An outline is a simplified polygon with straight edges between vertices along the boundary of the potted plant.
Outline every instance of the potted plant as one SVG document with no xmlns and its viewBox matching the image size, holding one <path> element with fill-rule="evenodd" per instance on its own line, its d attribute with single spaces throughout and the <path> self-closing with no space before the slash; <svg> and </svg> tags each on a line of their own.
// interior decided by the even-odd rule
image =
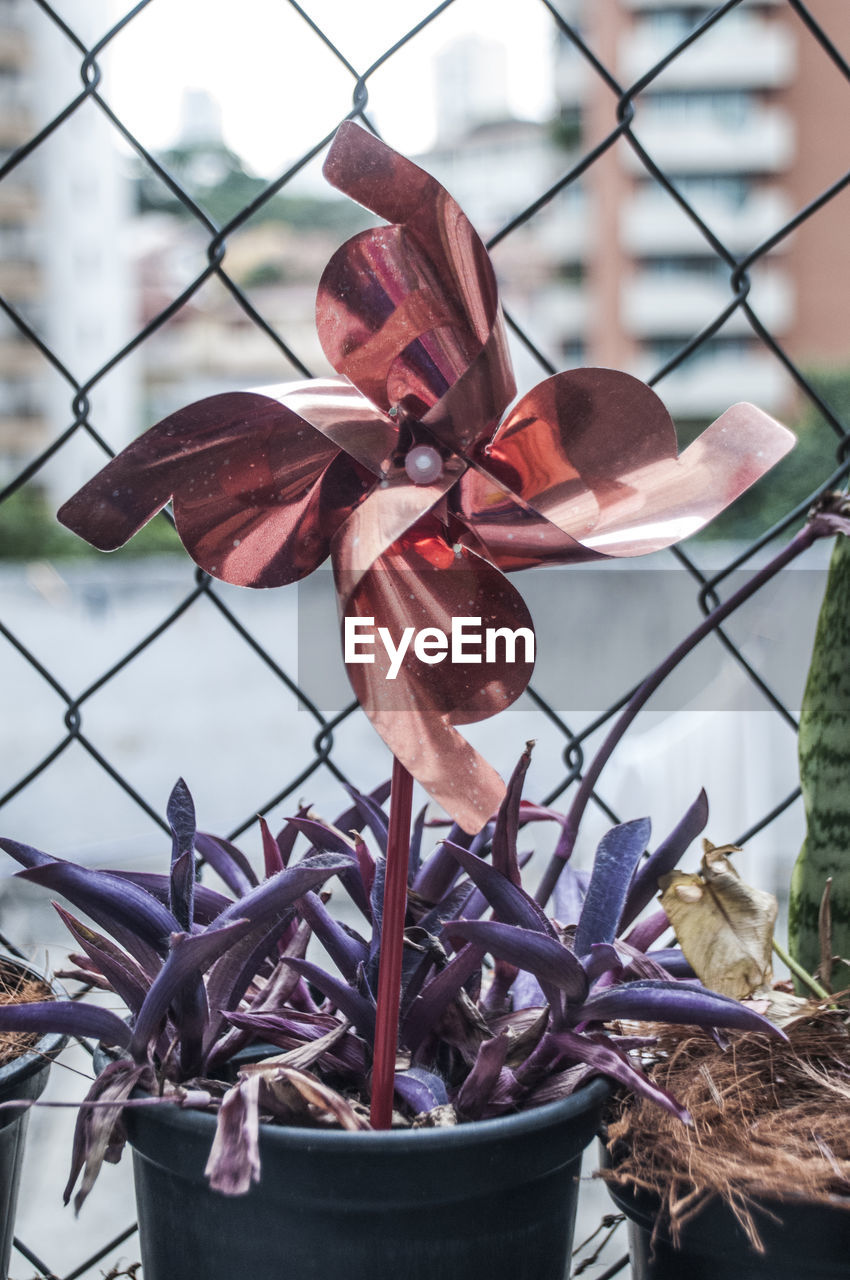
<svg viewBox="0 0 850 1280">
<path fill-rule="evenodd" d="M 431 177 L 350 121 L 338 131 L 324 169 L 331 182 L 388 221 L 347 241 L 329 262 L 319 287 L 317 327 L 336 377 L 265 390 L 213 396 L 171 416 L 132 443 L 62 507 L 59 519 L 103 550 L 116 549 L 171 501 L 177 530 L 200 568 L 228 582 L 261 588 L 301 579 L 331 555 L 348 673 L 363 709 L 394 755 L 388 815 L 379 796 L 356 796 L 353 809 L 330 827 L 302 812 L 275 838 L 263 828 L 266 879 L 259 884 L 234 846 L 196 833 L 192 803 L 182 784 L 170 800 L 172 869 L 159 877 L 88 871 L 11 840 L 0 842 L 31 878 L 68 896 L 98 927 L 65 916 L 82 952 L 81 971 L 121 995 L 130 1018 L 79 1003 L 0 1011 L 0 1026 L 56 1025 L 116 1047 L 82 1106 L 69 1188 L 83 1199 L 104 1156 L 116 1154 L 126 1126 L 134 1145 L 146 1280 L 185 1271 L 276 1277 L 285 1261 L 295 1275 L 373 1275 L 377 1240 L 389 1275 L 561 1279 L 569 1247 L 578 1155 L 595 1128 L 604 1089 L 590 1073 L 620 1080 L 682 1116 L 680 1104 L 647 1081 L 607 1022 L 647 1016 L 771 1031 L 759 1014 L 674 974 L 681 956 L 650 952 L 655 925 L 633 921 L 705 820 L 703 797 L 639 869 L 650 833 L 646 821 L 619 826 L 603 840 L 589 881 L 568 866 L 576 809 L 564 824 L 540 902 L 560 883 L 558 924 L 521 888 L 516 836 L 522 821 L 553 816 L 519 806 L 523 762 L 507 788 L 457 727 L 496 714 L 524 691 L 534 662 L 534 625 L 507 571 L 656 550 L 701 527 L 791 448 L 791 434 L 751 405 L 733 406 L 679 457 L 673 423 L 657 396 L 639 380 L 613 370 L 577 369 L 544 380 L 501 419 L 515 392 L 492 264 L 462 210 Z M 421 819 L 410 832 L 414 777 L 455 823 L 448 839 L 420 865 Z M 357 931 L 333 919 L 323 898 L 333 879 L 366 921 Z M 232 897 L 197 883 L 195 854 L 214 865 Z M 309 936 L 325 947 L 337 974 L 304 955 Z M 270 1041 L 284 1053 L 251 1062 L 255 1042 Z M 299 831 L 312 842 L 299 861 L 290 858 Z M 416 1132 L 393 1124 L 394 1111 L 420 1120 Z M 380 848 L 371 854 L 360 834 L 367 825 Z"/>
<path fill-rule="evenodd" d="M 791 881 L 788 954 L 773 940 L 776 900 L 740 881 L 729 855 L 736 851 L 707 844 L 699 874 L 672 873 L 660 878 L 661 902 L 687 958 L 702 981 L 764 1011 L 786 1028 L 787 1039 L 770 1047 L 745 1034 L 722 1046 L 699 1036 L 661 1029 L 650 1073 L 657 1083 L 678 1091 L 695 1121 L 691 1130 L 674 1130 L 623 1100 L 608 1128 L 608 1178 L 615 1203 L 628 1215 L 633 1271 L 646 1278 L 715 1275 L 730 1270 L 743 1278 L 845 1275 L 850 1241 L 850 1154 L 847 1074 L 850 1057 L 847 992 L 847 797 L 850 780 L 850 700 L 847 677 L 850 660 L 850 521 L 847 495 L 835 494 L 820 501 L 796 545 L 820 533 L 837 533 L 803 701 L 799 733 L 799 757 L 808 832 Z M 771 981 L 772 950 L 790 966 L 799 995 Z"/>
<path fill-rule="evenodd" d="M 0 1035 L 0 1265 L 2 1275 L 7 1275 L 14 1234 L 14 1225 L 30 1105 L 45 1089 L 51 1065 L 65 1043 L 65 1037 L 54 1030 L 26 1033 L 10 1032 Z M 59 999 L 64 993 L 58 985 L 52 983 L 20 958 L 5 954 L 0 957 L 0 1004 L 21 1004 Z"/>
<path fill-rule="evenodd" d="M 770 1031 L 769 1023 L 737 1002 L 671 976 L 682 956 L 646 950 L 641 925 L 633 926 L 659 871 L 672 867 L 706 820 L 704 796 L 643 866 L 638 866 L 649 839 L 648 821 L 625 823 L 603 838 L 589 879 L 567 867 L 558 892 L 569 931 L 551 921 L 520 883 L 516 836 L 523 824 L 554 815 L 519 803 L 526 751 L 496 821 L 474 840 L 457 830 L 420 862 L 421 819 L 414 839 L 402 978 L 392 1131 L 369 1131 L 368 1110 L 374 1050 L 388 823 L 378 795 L 361 797 L 331 825 L 302 811 L 276 837 L 262 824 L 266 877 L 258 882 L 243 854 L 230 843 L 195 831 L 193 804 L 184 783 L 177 784 L 167 807 L 173 834 L 171 870 L 163 875 L 88 870 L 4 838 L 0 845 L 25 868 L 18 874 L 68 898 L 99 927 L 87 926 L 63 906 L 58 909 L 76 941 L 79 976 L 122 997 L 131 1018 L 85 1003 L 62 1001 L 0 1008 L 0 1027 L 51 1029 L 96 1037 L 120 1052 L 106 1058 L 80 1112 L 68 1193 L 82 1203 L 105 1157 L 116 1158 L 126 1128 L 133 1146 L 145 1273 L 154 1280 L 193 1266 L 207 1277 L 230 1276 L 238 1259 L 259 1277 L 277 1275 L 285 1261 L 297 1275 L 321 1274 L 342 1257 L 349 1276 L 374 1275 L 376 1238 L 389 1273 L 431 1274 L 437 1261 L 449 1276 L 563 1276 L 569 1249 L 581 1150 L 594 1137 L 606 1092 L 600 1073 L 641 1090 L 682 1117 L 677 1101 L 648 1082 L 627 1055 L 631 1040 L 604 1031 L 609 1020 L 653 1017 Z M 332 878 L 362 917 L 357 930 L 334 919 L 323 899 Z M 214 866 L 233 896 L 200 884 L 194 874 L 197 853 Z M 309 937 L 321 943 L 336 973 L 304 955 Z M 290 857 L 299 832 L 310 842 L 300 859 Z M 378 849 L 371 853 L 361 831 L 368 825 Z"/>
</svg>

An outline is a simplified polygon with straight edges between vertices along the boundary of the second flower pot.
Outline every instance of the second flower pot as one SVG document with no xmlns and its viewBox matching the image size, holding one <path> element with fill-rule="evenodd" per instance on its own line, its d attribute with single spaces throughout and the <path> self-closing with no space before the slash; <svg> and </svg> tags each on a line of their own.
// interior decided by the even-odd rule
<svg viewBox="0 0 850 1280">
<path fill-rule="evenodd" d="M 14 1227 L 25 1141 L 29 1119 L 29 1110 L 0 1106 L 0 1276 L 7 1277 L 14 1236 Z M 66 1037 L 55 1034 L 42 1036 L 31 1048 L 0 1067 L 0 1103 L 38 1098 L 46 1086 L 52 1060 L 62 1050 Z M 0 983 L 14 985 L 22 979 L 40 979 L 51 990 L 43 976 L 19 960 L 0 955 Z"/>
<path fill-rule="evenodd" d="M 615 1204 L 627 1216 L 632 1280 L 716 1280 L 720 1277 L 733 1277 L 738 1280 L 838 1280 L 847 1276 L 850 1253 L 850 1207 L 790 1201 L 764 1202 L 753 1209 L 753 1218 L 764 1252 L 756 1251 L 728 1204 L 716 1200 L 683 1226 L 678 1244 L 674 1245 L 662 1222 L 658 1229 L 659 1200 L 653 1194 L 609 1184 L 609 1192 Z"/>
</svg>

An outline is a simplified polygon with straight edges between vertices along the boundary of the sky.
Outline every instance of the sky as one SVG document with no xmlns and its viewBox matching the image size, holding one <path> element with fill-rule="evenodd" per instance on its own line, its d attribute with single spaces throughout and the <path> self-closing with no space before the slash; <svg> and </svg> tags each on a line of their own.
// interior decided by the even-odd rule
<svg viewBox="0 0 850 1280">
<path fill-rule="evenodd" d="M 110 102 L 151 150 L 172 144 L 178 131 L 184 89 L 204 88 L 220 100 L 225 141 L 258 173 L 271 176 L 332 128 L 351 108 L 352 77 L 287 0 L 157 0 L 153 0 L 113 41 L 103 89 Z M 507 49 L 508 101 L 515 114 L 540 119 L 551 109 L 550 67 L 553 20 L 537 0 L 454 0 L 432 23 L 369 79 L 370 107 L 388 142 L 415 154 L 433 141 L 435 125 L 432 59 L 439 50 L 458 37 L 478 33 L 503 43 Z M 303 0 L 308 13 L 360 73 L 433 8 L 427 0 Z M 113 17 L 126 9 L 124 0 L 110 0 Z"/>
</svg>

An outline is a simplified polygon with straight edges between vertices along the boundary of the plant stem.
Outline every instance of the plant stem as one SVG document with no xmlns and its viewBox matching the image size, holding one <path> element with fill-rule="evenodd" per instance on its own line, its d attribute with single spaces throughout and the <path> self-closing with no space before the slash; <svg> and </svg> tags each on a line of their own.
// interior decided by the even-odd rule
<svg viewBox="0 0 850 1280">
<path fill-rule="evenodd" d="M 801 983 L 808 987 L 818 999 L 828 1002 L 832 1002 L 832 997 L 821 984 L 789 955 L 783 947 L 774 939 L 772 943 L 773 951 Z"/>
<path fill-rule="evenodd" d="M 413 779 L 404 766 L 394 757 L 393 766 L 381 937 L 370 1119 L 373 1129 L 387 1129 L 391 1127 L 396 1056 L 397 1052 L 402 960 L 406 909 Z"/>
<path fill-rule="evenodd" d="M 842 531 L 841 522 L 822 511 L 813 516 L 769 563 L 753 574 L 751 579 L 707 615 L 697 628 L 688 635 L 636 689 L 608 734 L 583 776 L 570 808 L 557 846 L 542 878 L 536 896 L 538 902 L 545 905 L 551 895 L 561 871 L 573 850 L 581 820 L 602 771 L 627 729 L 654 692 L 701 640 L 725 621 L 731 614 L 783 568 L 821 537 Z"/>
</svg>

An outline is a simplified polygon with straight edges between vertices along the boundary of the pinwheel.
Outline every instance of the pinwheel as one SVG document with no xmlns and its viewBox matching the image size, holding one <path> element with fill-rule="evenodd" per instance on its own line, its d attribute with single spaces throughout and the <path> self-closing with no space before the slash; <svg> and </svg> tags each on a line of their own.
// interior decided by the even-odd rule
<svg viewBox="0 0 850 1280">
<path fill-rule="evenodd" d="M 623 372 L 583 368 L 549 377 L 501 419 L 515 392 L 492 265 L 482 242 L 457 204 L 435 179 L 351 121 L 338 130 L 324 169 L 329 182 L 388 222 L 348 240 L 330 260 L 318 288 L 317 325 L 322 347 L 339 376 L 207 398 L 168 417 L 132 443 L 64 505 L 61 522 L 105 551 L 122 545 L 170 501 L 181 540 L 202 570 L 228 582 L 259 588 L 293 583 L 331 557 L 342 618 L 381 628 L 394 654 L 377 644 L 346 665 L 356 696 L 396 758 L 467 831 L 478 831 L 499 805 L 504 787 L 493 769 L 458 732 L 455 726 L 487 718 L 518 698 L 532 670 L 531 645 L 508 644 L 508 635 L 533 636 L 531 617 L 505 572 L 535 566 L 640 554 L 665 547 L 698 530 L 790 449 L 792 435 L 752 405 L 733 406 L 678 457 L 675 429 L 661 401 L 647 386 Z M 468 645 L 450 653 L 438 642 L 457 619 L 472 620 L 495 639 L 485 652 Z"/>
</svg>

